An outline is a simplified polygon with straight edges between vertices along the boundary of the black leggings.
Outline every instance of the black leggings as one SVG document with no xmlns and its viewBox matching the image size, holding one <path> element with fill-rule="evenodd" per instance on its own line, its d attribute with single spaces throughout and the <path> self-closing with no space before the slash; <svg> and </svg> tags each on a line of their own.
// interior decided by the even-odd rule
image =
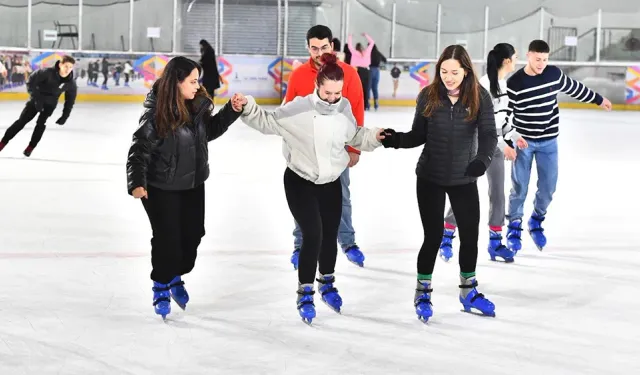
<svg viewBox="0 0 640 375">
<path fill-rule="evenodd" d="M 478 241 L 480 217 L 479 195 L 476 182 L 457 186 L 440 186 L 418 177 L 417 184 L 417 196 L 424 233 L 424 241 L 418 256 L 418 273 L 424 275 L 432 275 L 443 234 L 443 217 L 447 194 L 449 197 L 450 203 L 458 224 L 460 241 L 459 262 L 461 273 L 475 273 L 478 253 Z"/>
<path fill-rule="evenodd" d="M 358 67 L 357 70 L 361 83 L 363 90 L 364 98 L 363 96 L 364 101 L 364 105 L 365 109 L 370 109 L 370 102 L 369 104 L 370 97 L 370 85 L 371 73 L 369 69 L 367 68 Z"/>
<path fill-rule="evenodd" d="M 287 167 L 284 176 L 284 184 L 287 201 L 291 212 L 301 229 L 303 240 L 299 257 L 298 276 L 300 284 L 313 284 L 316 272 L 316 267 L 319 263 L 319 272 L 324 275 L 334 273 L 337 254 L 337 243 L 336 239 L 341 218 L 342 206 L 342 190 L 340 180 L 325 184 L 316 184 L 304 179 Z"/>
<path fill-rule="evenodd" d="M 40 141 L 46 128 L 46 121 L 51 116 L 55 109 L 55 103 L 53 106 L 49 105 L 44 105 L 43 110 L 39 113 L 33 101 L 34 100 L 29 100 L 26 104 L 18 120 L 15 121 L 6 131 L 1 141 L 6 144 L 10 141 L 38 114 L 38 118 L 29 144 L 30 147 L 35 148 Z"/>
<path fill-rule="evenodd" d="M 148 199 L 142 198 L 142 202 L 149 219 L 153 233 L 151 241 L 151 258 L 152 266 L 151 279 L 162 284 L 167 284 L 176 276 L 180 276 L 189 273 L 194 267 L 198 248 L 205 233 L 204 221 L 205 217 L 205 192 L 204 183 L 193 189 L 178 191 L 163 190 L 152 186 L 148 186 Z"/>
</svg>

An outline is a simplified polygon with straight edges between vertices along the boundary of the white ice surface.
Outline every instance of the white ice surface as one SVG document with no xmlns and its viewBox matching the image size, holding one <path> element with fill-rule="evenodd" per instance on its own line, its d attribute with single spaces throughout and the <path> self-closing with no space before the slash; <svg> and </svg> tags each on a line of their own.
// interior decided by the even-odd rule
<svg viewBox="0 0 640 375">
<path fill-rule="evenodd" d="M 448 264 L 438 259 L 434 275 L 434 316 L 427 326 L 416 320 L 413 304 L 417 252 L 423 239 L 415 195 L 415 167 L 420 150 L 384 150 L 362 155 L 360 164 L 351 170 L 353 217 L 357 240 L 367 257 L 364 270 L 354 266 L 340 253 L 335 276 L 344 301 L 343 315 L 338 315 L 319 302 L 313 327 L 301 323 L 295 305 L 297 279 L 290 263 L 293 222 L 285 201 L 282 183 L 284 165 L 279 137 L 266 137 L 238 122 L 210 147 L 211 176 L 206 185 L 206 231 L 195 270 L 185 279 L 192 299 L 185 313 L 175 306 L 167 324 L 153 313 L 150 273 L 150 228 L 141 204 L 126 194 L 125 159 L 141 109 L 140 105 L 78 103 L 65 127 L 53 124 L 61 110 L 56 111 L 40 145 L 28 159 L 21 155 L 31 135 L 32 122 L 0 154 L 0 374 L 417 374 L 638 374 L 640 297 L 639 162 L 640 117 L 639 113 L 565 110 L 561 111 L 560 174 L 558 188 L 545 223 L 550 245 L 540 253 L 527 235 L 514 264 L 490 263 L 486 250 L 486 179 L 481 179 L 482 217 L 478 271 L 479 289 L 496 304 L 497 318 L 484 318 L 460 312 L 457 256 Z M 412 109 L 386 109 L 366 116 L 367 125 L 409 129 L 413 113 Z M 21 112 L 23 103 L 1 103 L 0 129 L 2 133 Z M 525 212 L 531 212 L 535 181 L 533 177 Z"/>
</svg>

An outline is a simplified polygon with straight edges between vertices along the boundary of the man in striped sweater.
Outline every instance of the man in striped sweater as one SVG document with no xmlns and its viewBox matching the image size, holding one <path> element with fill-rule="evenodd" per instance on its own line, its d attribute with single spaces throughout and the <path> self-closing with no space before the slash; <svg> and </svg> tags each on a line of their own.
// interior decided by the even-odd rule
<svg viewBox="0 0 640 375">
<path fill-rule="evenodd" d="M 528 222 L 528 230 L 538 249 L 542 250 L 546 244 L 546 238 L 543 232 L 542 224 L 555 191 L 558 177 L 558 149 L 557 140 L 560 122 L 557 95 L 561 92 L 585 103 L 593 103 L 607 110 L 612 110 L 610 101 L 566 75 L 557 66 L 547 66 L 550 48 L 547 43 L 541 40 L 535 40 L 530 43 L 527 58 L 528 62 L 526 66 L 513 74 L 507 81 L 507 91 L 509 98 L 509 111 L 507 112 L 506 125 L 510 124 L 529 143 L 527 148 L 517 149 L 517 156 L 512 167 L 512 187 L 509 199 L 508 215 L 509 225 L 507 235 L 507 245 L 514 253 L 521 249 L 522 220 L 524 213 L 524 204 L 527 194 L 533 161 L 536 160 L 538 179 L 536 196 L 534 202 L 534 211 Z"/>
</svg>

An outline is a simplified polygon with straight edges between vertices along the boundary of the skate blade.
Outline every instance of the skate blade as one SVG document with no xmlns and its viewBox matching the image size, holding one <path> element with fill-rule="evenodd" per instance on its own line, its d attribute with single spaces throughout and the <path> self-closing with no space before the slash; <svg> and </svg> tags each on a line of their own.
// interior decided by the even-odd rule
<svg viewBox="0 0 640 375">
<path fill-rule="evenodd" d="M 422 322 L 423 324 L 427 324 L 430 318 L 431 317 L 426 317 L 418 316 L 418 320 Z"/>
<path fill-rule="evenodd" d="M 324 304 L 327 306 L 333 311 L 339 314 L 342 314 L 340 308 L 336 309 L 330 305 L 330 304 L 323 300 Z"/>
<path fill-rule="evenodd" d="M 508 259 L 497 256 L 493 257 L 490 257 L 490 260 L 494 262 L 501 263 L 512 263 L 514 262 L 514 258 L 508 258 Z"/>
<path fill-rule="evenodd" d="M 482 312 L 482 311 L 472 307 L 463 307 L 463 310 L 460 311 L 473 315 L 484 317 L 494 317 L 496 316 L 495 311 L 489 314 L 485 313 Z"/>
<path fill-rule="evenodd" d="M 311 326 L 313 318 L 301 318 L 302 321 L 306 324 L 310 326 Z"/>
<path fill-rule="evenodd" d="M 186 310 L 186 304 L 180 304 L 177 300 L 173 295 L 171 295 L 171 299 L 184 311 Z"/>
</svg>

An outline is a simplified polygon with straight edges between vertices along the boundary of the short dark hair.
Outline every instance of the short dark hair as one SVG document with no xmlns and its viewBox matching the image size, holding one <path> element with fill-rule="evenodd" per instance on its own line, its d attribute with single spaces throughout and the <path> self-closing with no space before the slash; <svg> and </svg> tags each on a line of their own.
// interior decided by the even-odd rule
<svg viewBox="0 0 640 375">
<path fill-rule="evenodd" d="M 73 57 L 69 55 L 64 55 L 61 61 L 61 64 L 69 63 L 74 64 L 76 63 L 76 61 Z"/>
<path fill-rule="evenodd" d="M 333 37 L 331 29 L 324 25 L 317 25 L 310 28 L 307 33 L 306 38 L 308 46 L 310 39 L 316 38 L 320 40 L 326 39 L 330 42 L 332 41 Z"/>
<path fill-rule="evenodd" d="M 529 52 L 544 53 L 550 53 L 550 48 L 546 41 L 540 40 L 533 40 L 529 45 L 528 50 Z"/>
</svg>

